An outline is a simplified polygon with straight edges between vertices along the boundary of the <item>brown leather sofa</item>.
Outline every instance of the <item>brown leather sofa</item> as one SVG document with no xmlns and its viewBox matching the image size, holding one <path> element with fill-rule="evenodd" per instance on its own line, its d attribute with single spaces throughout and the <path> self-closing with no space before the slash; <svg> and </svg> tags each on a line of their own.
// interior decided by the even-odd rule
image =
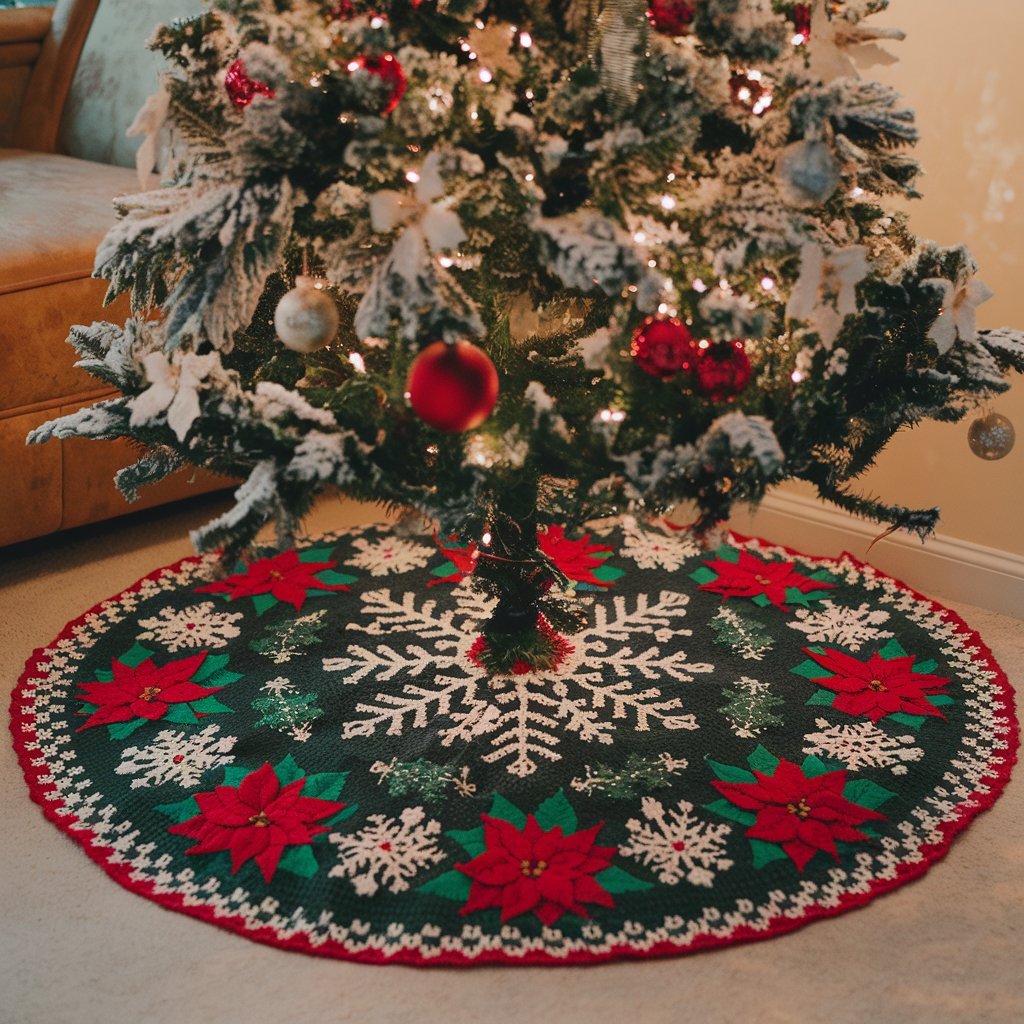
<svg viewBox="0 0 1024 1024">
<path fill-rule="evenodd" d="M 76 355 L 66 341 L 69 325 L 103 319 L 122 322 L 128 312 L 123 299 L 103 309 L 104 283 L 90 278 L 95 248 L 113 220 L 112 197 L 140 188 L 132 162 L 133 145 L 123 135 L 135 111 L 156 85 L 157 60 L 143 45 L 155 24 L 193 9 L 189 0 L 57 0 L 56 7 L 0 10 L 0 546 L 226 486 L 225 479 L 183 471 L 144 491 L 139 501 L 129 506 L 111 482 L 115 471 L 138 457 L 126 443 L 76 439 L 26 447 L 25 434 L 41 423 L 107 396 L 110 389 L 74 366 Z"/>
</svg>

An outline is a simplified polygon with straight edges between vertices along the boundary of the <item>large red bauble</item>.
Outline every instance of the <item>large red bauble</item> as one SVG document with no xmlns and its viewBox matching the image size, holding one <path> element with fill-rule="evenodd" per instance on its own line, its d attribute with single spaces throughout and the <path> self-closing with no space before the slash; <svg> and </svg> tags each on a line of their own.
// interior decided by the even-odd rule
<svg viewBox="0 0 1024 1024">
<path fill-rule="evenodd" d="M 399 62 L 391 53 L 379 57 L 361 56 L 349 62 L 347 66 L 349 72 L 363 70 L 380 78 L 390 89 L 389 97 L 381 112 L 382 116 L 391 113 L 397 106 L 407 88 L 407 79 Z"/>
<path fill-rule="evenodd" d="M 461 341 L 451 344 L 439 340 L 419 352 L 411 367 L 406 388 L 412 408 L 424 422 L 441 431 L 455 433 L 472 429 L 484 422 L 490 414 L 497 400 L 499 388 L 497 372 L 489 357 L 480 349 L 469 342 Z"/>
<path fill-rule="evenodd" d="M 721 342 L 703 350 L 693 369 L 698 391 L 703 395 L 716 402 L 729 399 L 741 393 L 746 387 L 751 379 L 752 369 L 742 341 L 737 340 L 729 342 Z"/>
<path fill-rule="evenodd" d="M 635 331 L 631 341 L 630 352 L 638 367 L 645 372 L 653 376 L 668 378 L 681 371 L 691 369 L 699 355 L 699 351 L 686 326 L 678 319 L 648 317 Z"/>
<path fill-rule="evenodd" d="M 264 82 L 250 78 L 246 72 L 243 61 L 239 59 L 232 63 L 226 71 L 224 85 L 229 98 L 234 106 L 238 109 L 243 109 L 251 103 L 255 95 L 259 94 L 272 99 L 275 94 L 274 90 Z"/>
<path fill-rule="evenodd" d="M 695 17 L 695 0 L 649 0 L 648 8 L 646 13 L 648 19 L 657 32 L 674 37 L 681 36 L 687 33 Z"/>
</svg>

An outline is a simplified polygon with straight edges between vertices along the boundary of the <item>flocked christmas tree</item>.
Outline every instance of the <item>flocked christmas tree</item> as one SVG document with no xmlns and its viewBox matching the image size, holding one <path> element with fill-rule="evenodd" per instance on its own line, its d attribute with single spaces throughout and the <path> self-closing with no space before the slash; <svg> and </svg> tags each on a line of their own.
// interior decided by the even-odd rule
<svg viewBox="0 0 1024 1024">
<path fill-rule="evenodd" d="M 231 511 L 194 534 L 198 548 L 240 553 L 272 519 L 284 544 L 324 487 L 424 513 L 445 537 L 457 534 L 477 580 L 501 598 L 487 632 L 491 668 L 507 668 L 526 651 L 542 663 L 547 633 L 537 628 L 538 610 L 564 630 L 572 616 L 557 600 L 559 573 L 536 545 L 537 528 L 629 509 L 659 513 L 683 499 L 697 503 L 699 534 L 785 478 L 803 478 L 844 509 L 926 535 L 938 513 L 881 504 L 849 488 L 897 429 L 927 417 L 955 421 L 1024 364 L 1024 336 L 976 329 L 975 307 L 989 296 L 966 249 L 918 241 L 888 201 L 915 195 L 914 118 L 891 88 L 860 78 L 854 65 L 899 34 L 870 24 L 887 0 L 690 0 L 518 0 L 207 0 L 205 14 L 158 29 L 153 41 L 171 68 L 136 124 L 149 162 L 165 120 L 173 141 L 166 186 L 119 200 L 120 219 L 100 248 L 95 269 L 115 295 L 130 290 L 134 314 L 127 324 L 76 327 L 71 336 L 85 367 L 124 395 L 41 427 L 30 438 L 129 436 L 150 450 L 117 478 L 126 495 L 188 462 L 245 479 Z"/>
</svg>

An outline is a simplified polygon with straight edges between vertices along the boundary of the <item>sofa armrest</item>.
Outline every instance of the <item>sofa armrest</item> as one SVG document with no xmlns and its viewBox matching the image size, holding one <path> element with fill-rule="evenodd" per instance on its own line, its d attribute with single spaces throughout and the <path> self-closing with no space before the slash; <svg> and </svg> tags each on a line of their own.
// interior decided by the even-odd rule
<svg viewBox="0 0 1024 1024">
<path fill-rule="evenodd" d="M 42 52 L 43 43 L 50 30 L 53 11 L 49 8 L 0 9 L 0 146 L 6 146 L 12 142 L 17 120 L 33 68 Z"/>
</svg>

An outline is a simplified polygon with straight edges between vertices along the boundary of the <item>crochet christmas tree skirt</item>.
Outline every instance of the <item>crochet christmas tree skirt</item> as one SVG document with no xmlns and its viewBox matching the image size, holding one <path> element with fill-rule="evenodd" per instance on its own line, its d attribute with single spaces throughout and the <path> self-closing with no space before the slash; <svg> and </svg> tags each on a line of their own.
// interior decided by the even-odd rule
<svg viewBox="0 0 1024 1024">
<path fill-rule="evenodd" d="M 675 954 L 774 935 L 861 904 L 922 874 L 1006 784 L 1018 744 L 1012 689 L 983 643 L 956 615 L 851 557 L 819 560 L 736 535 L 714 553 L 699 551 L 683 531 L 626 519 L 584 531 L 549 528 L 541 546 L 572 581 L 587 622 L 582 631 L 557 641 L 556 667 L 489 679 L 477 656 L 491 601 L 472 586 L 473 552 L 378 524 L 312 540 L 297 550 L 256 560 L 219 579 L 214 558 L 192 558 L 160 570 L 80 617 L 31 659 L 12 699 L 12 732 L 31 793 L 49 818 L 120 884 L 168 907 L 272 945 L 346 959 L 420 964 L 573 963 Z"/>
</svg>

